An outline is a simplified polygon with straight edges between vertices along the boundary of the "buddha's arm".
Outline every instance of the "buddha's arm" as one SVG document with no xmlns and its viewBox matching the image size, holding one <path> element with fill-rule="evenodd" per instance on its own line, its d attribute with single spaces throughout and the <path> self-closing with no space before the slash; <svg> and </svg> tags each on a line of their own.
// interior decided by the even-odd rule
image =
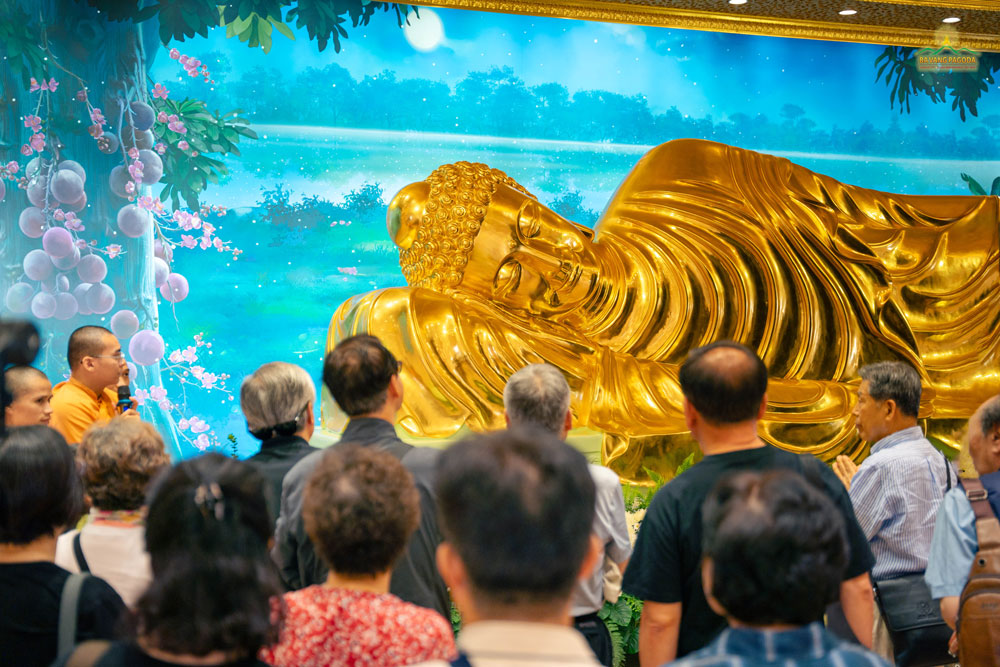
<svg viewBox="0 0 1000 667">
<path fill-rule="evenodd" d="M 575 396 L 588 396 L 596 362 L 594 350 L 570 330 L 551 330 L 544 321 L 534 321 L 529 325 L 487 304 L 462 300 L 420 288 L 390 288 L 355 297 L 343 304 L 333 316 L 326 349 L 332 349 L 338 340 L 357 333 L 369 333 L 377 336 L 403 363 L 404 404 L 399 423 L 411 434 L 432 437 L 448 437 L 464 425 L 476 430 L 502 428 L 504 424 L 502 393 L 507 380 L 513 372 L 530 363 L 548 362 L 563 371 Z M 578 423 L 587 421 L 588 402 L 574 401 L 574 410 Z"/>
</svg>

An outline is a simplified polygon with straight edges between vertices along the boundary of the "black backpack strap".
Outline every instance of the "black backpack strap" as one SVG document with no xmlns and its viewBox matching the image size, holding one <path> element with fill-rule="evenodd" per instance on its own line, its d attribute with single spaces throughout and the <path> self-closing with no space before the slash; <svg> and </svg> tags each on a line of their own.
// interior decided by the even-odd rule
<svg viewBox="0 0 1000 667">
<path fill-rule="evenodd" d="M 69 653 L 76 644 L 77 624 L 79 602 L 83 583 L 90 575 L 83 573 L 75 573 L 69 575 L 63 587 L 60 600 L 57 650 L 57 655 L 63 655 Z"/>
<path fill-rule="evenodd" d="M 951 477 L 952 469 L 951 464 L 944 452 L 942 450 L 941 454 L 944 460 L 946 471 L 946 479 L 947 481 L 946 492 L 951 490 L 952 486 L 952 481 Z"/>
<path fill-rule="evenodd" d="M 90 569 L 83 552 L 81 544 L 81 533 L 79 530 L 73 539 L 73 548 L 75 556 L 80 572 L 85 573 L 89 573 Z"/>
</svg>

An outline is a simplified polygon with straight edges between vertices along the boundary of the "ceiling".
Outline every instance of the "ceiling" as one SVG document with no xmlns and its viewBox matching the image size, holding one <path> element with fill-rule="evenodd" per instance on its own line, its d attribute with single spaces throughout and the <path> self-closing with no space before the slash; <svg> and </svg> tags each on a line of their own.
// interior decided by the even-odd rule
<svg viewBox="0 0 1000 667">
<path fill-rule="evenodd" d="M 1000 51 L 1000 0 L 745 0 L 745 4 L 731 4 L 726 0 L 556 0 L 552 2 L 535 2 L 527 0 L 431 0 L 419 4 L 499 12 L 671 27 L 721 32 L 770 35 L 799 38 L 923 47 L 942 45 L 947 37 L 949 44 L 981 51 Z M 959 18 L 960 22 L 948 24 L 942 22 L 947 18 Z M 840 10 L 857 10 L 854 15 L 840 15 Z"/>
</svg>

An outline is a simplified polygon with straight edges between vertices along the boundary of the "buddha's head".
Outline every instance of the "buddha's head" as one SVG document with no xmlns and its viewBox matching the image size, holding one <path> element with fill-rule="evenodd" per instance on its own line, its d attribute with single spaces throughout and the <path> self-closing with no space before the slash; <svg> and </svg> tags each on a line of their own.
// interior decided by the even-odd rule
<svg viewBox="0 0 1000 667">
<path fill-rule="evenodd" d="M 462 162 L 438 168 L 424 181 L 411 184 L 399 192 L 388 205 L 387 223 L 390 235 L 400 248 L 400 263 L 408 284 L 445 293 L 457 291 L 487 298 L 510 308 L 540 315 L 559 315 L 583 304 L 596 277 L 598 265 L 593 249 L 591 230 L 567 220 L 537 202 L 532 195 L 504 173 L 481 164 Z"/>
</svg>

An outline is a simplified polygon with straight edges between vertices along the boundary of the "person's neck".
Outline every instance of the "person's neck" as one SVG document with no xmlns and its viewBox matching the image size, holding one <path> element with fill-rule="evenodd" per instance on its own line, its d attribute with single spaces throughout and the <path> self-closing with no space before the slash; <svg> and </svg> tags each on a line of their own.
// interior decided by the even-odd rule
<svg viewBox="0 0 1000 667">
<path fill-rule="evenodd" d="M 702 451 L 705 456 L 715 455 L 764 447 L 767 443 L 760 438 L 757 432 L 757 422 L 754 421 L 727 427 L 718 427 L 702 424 L 696 438 Z"/>
<path fill-rule="evenodd" d="M 727 619 L 730 626 L 734 628 L 739 628 L 757 631 L 764 631 L 781 632 L 799 629 L 804 626 L 792 624 L 755 625 L 743 622 L 731 617 Z"/>
<path fill-rule="evenodd" d="M 387 401 L 381 408 L 375 411 L 357 416 L 352 418 L 353 419 L 369 418 L 372 419 L 380 419 L 391 424 L 395 424 L 397 409 Z"/>
<path fill-rule="evenodd" d="M 76 381 L 76 382 L 90 390 L 97 395 L 100 396 L 105 388 L 105 385 L 101 384 L 95 385 L 93 379 L 78 372 L 71 374 L 72 379 Z"/>
<path fill-rule="evenodd" d="M 152 645 L 149 639 L 145 637 L 138 637 L 137 642 L 143 652 L 155 659 L 166 662 L 185 665 L 202 666 L 222 665 L 234 661 L 236 657 L 223 651 L 214 651 L 202 656 L 183 654 L 176 654 L 161 650 Z"/>
<path fill-rule="evenodd" d="M 543 604 L 501 605 L 480 602 L 469 605 L 467 609 L 463 609 L 463 623 L 470 625 L 477 622 L 495 621 L 522 622 L 568 626 L 572 624 L 569 612 L 570 608 L 568 603 L 559 605 Z"/>
<path fill-rule="evenodd" d="M 914 417 L 907 417 L 894 420 L 888 424 L 886 430 L 882 436 L 876 439 L 876 442 L 886 437 L 907 429 L 918 426 L 918 420 Z"/>
<path fill-rule="evenodd" d="M 361 592 L 367 592 L 379 594 L 385 594 L 389 592 L 389 584 L 391 576 L 391 570 L 369 576 L 354 576 L 337 573 L 331 570 L 328 574 L 324 587 L 337 588 Z"/>
<path fill-rule="evenodd" d="M 311 439 L 314 433 L 314 426 L 310 423 L 305 427 L 293 434 L 293 437 L 296 437 L 300 438 L 308 443 Z"/>
<path fill-rule="evenodd" d="M 49 562 L 55 562 L 56 544 L 57 540 L 55 532 L 53 534 L 40 537 L 26 544 L 20 544 L 0 543 L 0 563 L 23 563 L 44 561 Z"/>
</svg>

